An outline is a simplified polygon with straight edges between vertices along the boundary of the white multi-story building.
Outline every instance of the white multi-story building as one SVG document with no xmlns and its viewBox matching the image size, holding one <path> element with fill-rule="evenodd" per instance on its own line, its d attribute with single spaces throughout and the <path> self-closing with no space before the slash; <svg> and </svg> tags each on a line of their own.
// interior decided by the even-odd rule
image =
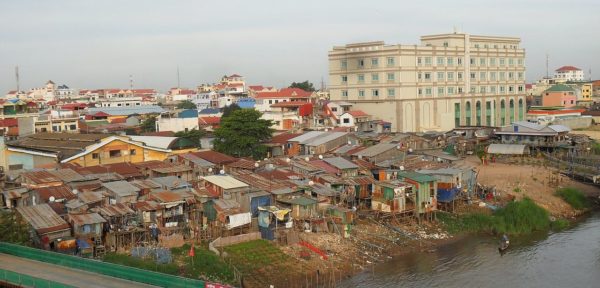
<svg viewBox="0 0 600 288">
<path fill-rule="evenodd" d="M 554 79 L 554 80 L 558 82 L 577 81 L 584 81 L 584 74 L 583 70 L 573 66 L 563 66 L 555 70 Z"/>
<path fill-rule="evenodd" d="M 520 39 L 512 37 L 478 36 L 460 33 L 421 36 L 421 45 L 386 45 L 383 41 L 351 44 L 343 46 L 336 46 L 329 53 L 329 90 L 331 100 L 340 100 L 351 103 L 353 107 L 392 124 L 392 132 L 403 132 L 441 130 L 449 130 L 458 126 L 502 126 L 518 120 L 523 120 L 526 108 L 525 97 L 525 68 L 524 64 L 525 50 L 520 47 Z"/>
</svg>

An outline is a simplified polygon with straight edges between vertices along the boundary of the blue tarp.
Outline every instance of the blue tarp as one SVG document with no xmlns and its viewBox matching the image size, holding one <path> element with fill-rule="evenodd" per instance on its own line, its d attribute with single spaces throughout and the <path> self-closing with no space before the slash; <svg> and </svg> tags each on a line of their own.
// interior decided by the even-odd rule
<svg viewBox="0 0 600 288">
<path fill-rule="evenodd" d="M 251 198 L 251 208 L 250 212 L 252 213 L 252 217 L 257 217 L 259 213 L 258 207 L 261 206 L 270 206 L 271 204 L 271 199 L 270 195 L 262 195 L 264 196 L 259 196 Z"/>
<path fill-rule="evenodd" d="M 437 193 L 437 201 L 442 203 L 449 202 L 453 201 L 460 190 L 459 188 L 443 189 L 438 188 Z"/>
<path fill-rule="evenodd" d="M 77 245 L 79 248 L 80 249 L 84 249 L 91 248 L 91 247 L 87 241 L 81 239 L 77 239 L 76 241 Z"/>
</svg>

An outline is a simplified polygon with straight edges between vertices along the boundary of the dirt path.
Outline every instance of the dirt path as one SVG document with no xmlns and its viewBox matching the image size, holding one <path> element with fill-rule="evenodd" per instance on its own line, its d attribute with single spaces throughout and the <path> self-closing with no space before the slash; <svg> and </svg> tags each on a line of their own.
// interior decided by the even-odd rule
<svg viewBox="0 0 600 288">
<path fill-rule="evenodd" d="M 518 200 L 527 196 L 556 216 L 572 216 L 576 213 L 568 204 L 554 194 L 557 188 L 564 187 L 571 187 L 579 189 L 589 196 L 598 197 L 600 194 L 600 188 L 575 181 L 563 176 L 559 176 L 558 186 L 554 186 L 549 184 L 552 175 L 552 171 L 541 166 L 524 165 L 497 163 L 489 163 L 489 165 L 481 165 L 480 161 L 475 157 L 469 157 L 465 161 L 471 165 L 475 166 L 478 171 L 478 182 L 486 186 L 495 186 L 499 193 L 514 195 Z"/>
</svg>

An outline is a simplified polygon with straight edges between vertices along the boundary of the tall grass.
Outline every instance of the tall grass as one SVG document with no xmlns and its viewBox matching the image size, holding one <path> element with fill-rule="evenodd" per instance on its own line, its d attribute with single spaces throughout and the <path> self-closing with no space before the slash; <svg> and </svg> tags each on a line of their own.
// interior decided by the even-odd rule
<svg viewBox="0 0 600 288">
<path fill-rule="evenodd" d="M 566 187 L 568 188 L 561 188 L 556 191 L 556 195 L 560 197 L 572 207 L 578 210 L 584 209 L 589 207 L 589 201 L 581 191 L 575 188 Z"/>
<path fill-rule="evenodd" d="M 175 275 L 179 275 L 179 266 L 173 263 L 165 264 L 157 264 L 152 260 L 143 259 L 134 257 L 128 255 L 115 253 L 108 253 L 104 256 L 103 261 L 137 268 L 147 270 L 168 274 Z"/>
<path fill-rule="evenodd" d="M 477 213 L 455 216 L 449 214 L 443 213 L 438 214 L 439 218 L 444 224 L 449 233 L 468 232 L 485 232 L 494 233 L 523 234 L 530 233 L 534 231 L 545 230 L 555 227 L 549 218 L 549 213 L 544 209 L 536 204 L 530 198 L 524 198 L 524 200 L 511 202 L 504 207 L 491 214 Z M 562 221 L 559 226 L 564 227 Z"/>
</svg>

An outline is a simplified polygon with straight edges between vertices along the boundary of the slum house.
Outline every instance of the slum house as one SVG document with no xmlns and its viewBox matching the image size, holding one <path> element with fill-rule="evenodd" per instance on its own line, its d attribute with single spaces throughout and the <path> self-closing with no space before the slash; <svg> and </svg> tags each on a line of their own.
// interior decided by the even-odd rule
<svg viewBox="0 0 600 288">
<path fill-rule="evenodd" d="M 341 157 L 333 157 L 329 158 L 324 158 L 323 161 L 324 161 L 330 165 L 337 169 L 336 175 L 342 177 L 342 178 L 353 177 L 358 175 L 358 166 L 355 164 Z"/>
<path fill-rule="evenodd" d="M 309 154 L 311 155 L 324 154 L 347 143 L 349 138 L 349 133 L 345 132 L 325 132 L 325 134 L 316 137 L 300 143 L 301 147 L 302 154 Z"/>
<path fill-rule="evenodd" d="M 293 185 L 287 184 L 273 179 L 274 170 L 272 171 L 265 171 L 266 173 L 262 175 L 246 171 L 239 171 L 232 174 L 233 177 L 245 183 L 251 187 L 251 190 L 258 190 L 265 191 L 271 194 L 276 198 L 285 196 L 290 194 L 294 192 Z M 266 204 L 264 205 L 261 204 L 261 206 L 266 206 Z"/>
<path fill-rule="evenodd" d="M 161 184 L 157 183 L 150 179 L 145 179 L 143 180 L 136 180 L 129 182 L 131 184 L 140 189 L 139 195 L 141 200 L 141 198 L 145 198 L 144 196 L 148 194 L 153 191 L 156 191 L 163 190 Z"/>
<path fill-rule="evenodd" d="M 300 159 L 295 159 L 291 160 L 290 165 L 292 169 L 292 171 L 305 176 L 306 177 L 312 177 L 318 174 L 324 173 L 322 169 L 313 165 L 309 162 L 310 158 L 306 157 L 304 160 Z"/>
<path fill-rule="evenodd" d="M 104 206 L 91 209 L 91 211 L 95 212 L 102 216 L 106 221 L 111 230 L 117 231 L 126 230 L 131 227 L 135 227 L 137 223 L 135 218 L 136 214 L 128 205 L 121 203 L 116 203 L 118 204 Z"/>
<path fill-rule="evenodd" d="M 62 203 L 66 202 L 72 199 L 76 199 L 77 197 L 76 195 L 77 191 L 74 192 L 69 186 L 65 185 L 60 186 L 44 187 L 36 188 L 31 191 L 32 198 L 36 201 L 33 205 L 45 203 L 49 203 L 53 202 Z"/>
<path fill-rule="evenodd" d="M 199 176 L 204 176 L 214 174 L 218 172 L 217 166 L 216 165 L 197 156 L 192 153 L 186 153 L 182 154 L 177 154 L 170 157 L 170 159 L 173 163 L 177 163 L 185 165 L 192 168 L 194 179 L 199 179 Z"/>
<path fill-rule="evenodd" d="M 303 135 L 299 133 L 294 133 L 284 132 L 273 136 L 269 141 L 264 144 L 269 148 L 268 154 L 268 158 L 281 156 L 288 155 L 288 141 L 293 138 Z"/>
<path fill-rule="evenodd" d="M 86 191 L 84 192 L 77 193 L 77 198 L 67 201 L 65 204 L 68 213 L 82 213 L 88 211 L 86 210 L 108 205 L 107 197 L 104 191 Z"/>
<path fill-rule="evenodd" d="M 102 186 L 106 191 L 108 195 L 109 201 L 110 204 L 123 203 L 132 203 L 136 202 L 139 194 L 140 189 L 128 182 L 121 180 L 122 181 L 117 181 L 105 183 L 102 184 Z"/>
<path fill-rule="evenodd" d="M 341 192 L 333 189 L 321 183 L 314 182 L 309 184 L 309 188 L 310 196 L 316 198 L 318 201 L 318 205 L 317 207 L 318 211 L 322 211 L 326 209 L 330 204 L 334 204 L 339 203 L 339 197 Z"/>
<path fill-rule="evenodd" d="M 297 196 L 290 198 L 284 198 L 277 201 L 289 205 L 291 208 L 291 216 L 295 219 L 309 219 L 318 216 L 317 207 L 317 203 L 318 203 L 317 199 L 311 198 L 306 195 L 304 196 Z"/>
<path fill-rule="evenodd" d="M 203 177 L 204 182 L 204 186 L 209 192 L 212 196 L 221 198 L 225 200 L 233 200 L 240 204 L 242 194 L 249 191 L 249 185 L 234 178 L 234 177 L 227 175 L 212 175 Z"/>
<path fill-rule="evenodd" d="M 162 212 L 162 208 L 156 201 L 150 200 L 146 200 L 144 201 L 138 201 L 133 204 L 134 210 L 138 212 L 138 216 L 141 220 L 141 224 L 146 228 L 153 224 L 157 224 L 159 220 L 158 218 L 162 215 L 161 210 Z"/>
<path fill-rule="evenodd" d="M 373 177 L 374 176 L 374 172 L 378 171 L 377 167 L 375 164 L 362 159 L 353 159 L 352 162 L 358 166 L 358 174 L 361 175 L 369 176 Z"/>
<path fill-rule="evenodd" d="M 291 210 L 286 208 L 280 208 L 276 206 L 257 206 L 258 224 L 259 231 L 261 234 L 261 238 L 268 240 L 275 240 L 275 233 L 279 230 L 283 228 L 292 228 L 293 224 L 292 220 L 289 215 Z"/>
<path fill-rule="evenodd" d="M 329 228 L 329 231 L 332 231 L 341 235 L 345 238 L 349 238 L 350 236 L 351 227 L 355 222 L 356 215 L 354 210 L 345 207 L 330 205 L 326 210 L 326 214 L 331 221 L 330 223 L 332 227 Z"/>
<path fill-rule="evenodd" d="M 240 203 L 234 200 L 219 199 L 215 199 L 206 203 L 211 203 L 215 214 L 214 218 L 219 226 L 216 226 L 225 229 L 217 232 L 221 235 L 230 235 L 241 234 L 245 231 L 247 232 L 249 227 L 252 222 L 251 212 L 243 212 L 242 213 Z M 211 211 L 210 207 L 207 211 Z"/>
<path fill-rule="evenodd" d="M 238 171 L 254 171 L 258 169 L 260 164 L 257 162 L 251 161 L 246 159 L 240 158 L 240 159 L 232 163 L 227 164 L 225 165 L 225 169 L 226 173 L 232 173 Z"/>
<path fill-rule="evenodd" d="M 83 256 L 97 256 L 104 253 L 103 237 L 104 231 L 104 223 L 107 221 L 97 213 L 83 213 L 79 214 L 69 214 L 68 219 L 73 231 L 73 236 L 79 240 L 78 245 L 91 248 L 91 249 L 85 251 Z"/>
<path fill-rule="evenodd" d="M 360 209 L 371 207 L 371 199 L 374 189 L 374 187 L 377 182 L 372 176 L 359 176 L 355 177 L 344 179 L 347 185 L 345 189 L 340 196 L 341 200 L 346 202 L 350 207 L 356 207 Z"/>
<path fill-rule="evenodd" d="M 177 228 L 175 227 L 183 228 L 190 219 L 188 212 L 194 209 L 195 200 L 192 195 L 185 192 L 161 191 L 159 192 L 153 192 L 148 195 L 148 200 L 156 202 L 159 206 L 159 210 L 162 212 L 157 219 L 156 223 L 159 227 L 170 228 Z"/>
<path fill-rule="evenodd" d="M 211 163 L 215 164 L 217 170 L 224 170 L 226 164 L 232 163 L 238 160 L 238 159 L 225 154 L 210 150 L 206 151 L 202 151 L 190 153 L 195 156 L 205 160 Z M 216 174 L 219 171 L 215 171 Z"/>
<path fill-rule="evenodd" d="M 286 148 L 286 155 L 293 156 L 303 155 L 308 154 L 305 150 L 304 144 L 310 140 L 317 138 L 317 137 L 325 134 L 327 132 L 319 131 L 310 131 L 292 138 L 287 141 Z"/>
<path fill-rule="evenodd" d="M 21 186 L 33 189 L 38 188 L 45 187 L 60 186 L 64 183 L 57 177 L 45 170 L 40 170 L 38 171 L 29 171 L 21 173 Z"/>
<path fill-rule="evenodd" d="M 446 210 L 453 211 L 454 209 L 454 202 L 461 192 L 463 187 L 467 187 L 464 170 L 453 168 L 442 168 L 440 169 L 433 169 L 429 170 L 427 169 L 417 170 L 418 173 L 429 175 L 437 179 L 437 194 L 436 196 L 438 204 L 442 204 Z"/>
<path fill-rule="evenodd" d="M 402 147 L 397 144 L 391 143 L 380 143 L 370 147 L 352 154 L 352 157 L 367 161 L 373 163 L 377 163 L 386 160 L 399 158 L 405 155 L 406 152 L 400 149 Z"/>
<path fill-rule="evenodd" d="M 499 131 L 495 131 L 494 134 L 500 136 L 502 144 L 521 144 L 536 148 L 543 148 L 566 147 L 570 145 L 570 141 L 567 135 L 571 129 L 562 125 L 552 125 L 544 126 L 525 121 L 519 121 L 507 126 L 501 127 Z"/>
<path fill-rule="evenodd" d="M 428 175 L 416 172 L 402 171 L 397 171 L 398 179 L 409 184 L 413 185 L 414 196 L 415 210 L 416 216 L 421 220 L 421 215 L 425 215 L 427 218 L 432 219 L 434 215 L 433 214 L 437 209 L 437 179 Z"/>
<path fill-rule="evenodd" d="M 161 177 L 153 178 L 152 181 L 160 186 L 158 189 L 162 190 L 177 191 L 191 191 L 192 185 L 189 183 L 177 177 L 173 176 L 167 176 L 165 177 Z M 156 189 L 152 191 L 156 191 L 159 192 Z"/>
<path fill-rule="evenodd" d="M 101 178 L 105 178 L 109 175 L 117 174 L 120 178 L 116 180 L 126 180 L 143 179 L 144 175 L 140 171 L 134 164 L 125 162 L 126 163 L 118 163 L 106 164 L 83 167 L 77 167 L 71 168 L 78 173 L 85 176 L 90 176 L 100 177 L 103 175 L 105 176 Z M 109 179 L 102 179 L 103 181 L 107 181 Z"/>
<path fill-rule="evenodd" d="M 32 198 L 30 192 L 32 191 L 26 187 L 16 187 L 14 188 L 4 189 L 2 193 L 5 207 L 10 208 L 22 207 L 29 206 L 33 206 L 36 201 L 37 200 Z"/>
<path fill-rule="evenodd" d="M 167 176 L 174 176 L 183 180 L 187 181 L 191 180 L 193 175 L 192 168 L 184 165 L 160 161 L 148 161 L 144 162 L 136 163 L 135 165 L 146 178 L 162 177 Z"/>
<path fill-rule="evenodd" d="M 29 225 L 34 232 L 30 234 L 35 245 L 47 250 L 54 250 L 60 240 L 71 236 L 71 230 L 69 224 L 64 220 L 47 204 L 40 204 L 40 205 L 25 207 L 17 207 L 16 211 Z"/>
<path fill-rule="evenodd" d="M 397 180 L 387 180 L 383 181 L 380 181 L 375 184 L 375 188 L 371 200 L 371 210 L 390 213 L 398 213 L 413 212 L 415 207 L 413 186 L 407 183 Z"/>
<path fill-rule="evenodd" d="M 436 161 L 441 163 L 450 164 L 454 163 L 461 160 L 461 158 L 444 151 L 440 150 L 428 150 L 426 151 L 422 151 L 421 153 L 423 156 L 422 160 L 423 159 L 427 160 L 428 161 Z"/>
</svg>

